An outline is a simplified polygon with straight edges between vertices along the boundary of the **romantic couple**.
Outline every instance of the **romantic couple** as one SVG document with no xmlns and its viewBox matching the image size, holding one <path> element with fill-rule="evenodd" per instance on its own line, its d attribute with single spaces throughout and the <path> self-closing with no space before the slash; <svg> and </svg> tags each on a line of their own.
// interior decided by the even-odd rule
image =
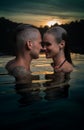
<svg viewBox="0 0 84 130">
<path fill-rule="evenodd" d="M 68 48 L 67 34 L 66 30 L 59 26 L 53 27 L 46 31 L 43 36 L 43 40 L 41 37 L 41 35 L 38 29 L 35 27 L 31 25 L 28 25 L 22 24 L 17 27 L 15 35 L 14 40 L 16 47 L 16 55 L 15 59 L 14 59 L 10 61 L 6 64 L 6 69 L 8 70 L 9 74 L 14 76 L 16 80 L 16 81 L 21 80 L 30 80 L 30 75 L 29 77 L 30 73 L 31 75 L 30 66 L 32 59 L 36 59 L 39 58 L 39 54 L 42 49 L 45 51 L 46 57 L 47 58 L 51 58 L 53 59 L 53 63 L 51 64 L 53 68 L 55 73 L 61 72 L 64 73 L 69 73 L 73 71 L 73 67 L 70 55 Z M 43 42 L 43 48 L 41 44 L 41 43 Z"/>
</svg>

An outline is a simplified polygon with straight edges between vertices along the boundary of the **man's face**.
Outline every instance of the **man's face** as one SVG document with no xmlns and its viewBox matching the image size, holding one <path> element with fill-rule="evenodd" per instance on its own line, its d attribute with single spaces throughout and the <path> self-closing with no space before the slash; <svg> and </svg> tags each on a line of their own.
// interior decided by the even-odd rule
<svg viewBox="0 0 84 130">
<path fill-rule="evenodd" d="M 41 35 L 38 31 L 38 34 L 36 40 L 33 41 L 33 46 L 31 51 L 31 55 L 33 59 L 35 59 L 39 58 L 40 51 L 42 48 L 41 43 L 42 41 L 41 36 Z"/>
<path fill-rule="evenodd" d="M 60 49 L 59 51 L 59 45 L 60 44 L 56 43 L 54 36 L 50 34 L 46 33 L 44 36 L 43 40 L 44 44 L 44 48 L 46 56 L 46 58 L 54 58 L 54 56 L 55 56 L 59 53 Z"/>
</svg>

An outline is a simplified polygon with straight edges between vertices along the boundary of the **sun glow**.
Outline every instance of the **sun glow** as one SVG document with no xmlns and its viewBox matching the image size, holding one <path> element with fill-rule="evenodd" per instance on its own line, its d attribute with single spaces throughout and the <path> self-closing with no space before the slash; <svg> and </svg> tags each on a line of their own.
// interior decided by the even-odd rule
<svg viewBox="0 0 84 130">
<path fill-rule="evenodd" d="M 50 27 L 57 23 L 58 24 L 60 25 L 61 23 L 59 21 L 55 20 L 50 20 L 52 21 L 48 21 L 47 24 L 49 27 Z"/>
</svg>

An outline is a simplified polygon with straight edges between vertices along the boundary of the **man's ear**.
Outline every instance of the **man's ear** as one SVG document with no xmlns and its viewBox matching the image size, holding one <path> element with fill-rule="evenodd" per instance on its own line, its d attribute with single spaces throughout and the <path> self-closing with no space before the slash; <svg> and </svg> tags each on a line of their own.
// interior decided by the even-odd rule
<svg viewBox="0 0 84 130">
<path fill-rule="evenodd" d="M 26 48 L 29 50 L 31 50 L 32 46 L 32 41 L 30 40 L 26 42 Z"/>
<path fill-rule="evenodd" d="M 60 49 L 64 48 L 65 46 L 65 42 L 66 41 L 62 40 L 59 45 Z"/>
</svg>

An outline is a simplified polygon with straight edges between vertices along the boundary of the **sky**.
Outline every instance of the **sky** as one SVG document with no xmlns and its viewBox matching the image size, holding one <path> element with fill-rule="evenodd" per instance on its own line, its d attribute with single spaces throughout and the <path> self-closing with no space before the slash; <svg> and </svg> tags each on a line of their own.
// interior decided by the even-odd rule
<svg viewBox="0 0 84 130">
<path fill-rule="evenodd" d="M 50 24 L 52 25 L 56 23 L 61 24 L 69 23 L 69 22 L 78 20 L 83 19 L 84 19 L 84 0 L 1 0 L 0 3 L 0 17 L 4 17 L 15 22 L 21 23 L 25 23 L 32 24 L 39 27 L 40 26 L 44 26 L 46 25 L 50 26 Z"/>
</svg>

